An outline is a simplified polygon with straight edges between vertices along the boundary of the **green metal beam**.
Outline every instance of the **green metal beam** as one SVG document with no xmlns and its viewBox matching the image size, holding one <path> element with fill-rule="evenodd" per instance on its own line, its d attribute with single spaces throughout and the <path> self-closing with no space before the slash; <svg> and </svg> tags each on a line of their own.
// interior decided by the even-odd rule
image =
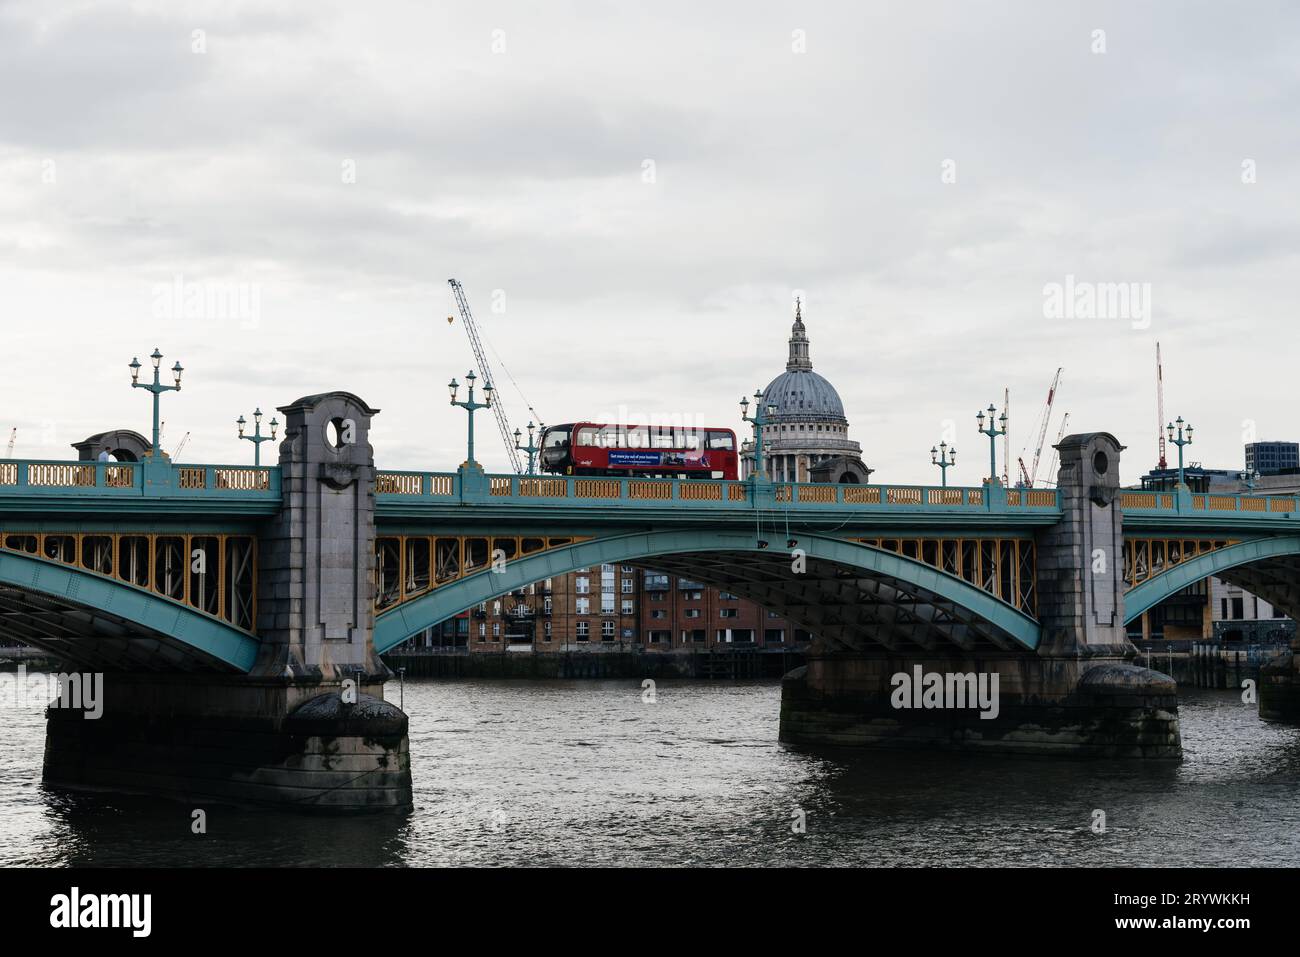
<svg viewBox="0 0 1300 957">
<path fill-rule="evenodd" d="M 0 551 L 0 583 L 28 593 L 47 596 L 91 612 L 101 612 L 140 627 L 150 633 L 144 637 L 164 636 L 234 670 L 246 673 L 253 667 L 259 645 L 258 639 L 226 623 L 180 603 L 109 578 L 25 553 Z"/>
<path fill-rule="evenodd" d="M 1124 598 L 1126 624 L 1135 620 L 1148 610 L 1190 585 L 1229 569 L 1276 557 L 1300 555 L 1300 536 L 1292 535 L 1253 539 L 1219 549 L 1178 564 L 1127 591 Z"/>
</svg>

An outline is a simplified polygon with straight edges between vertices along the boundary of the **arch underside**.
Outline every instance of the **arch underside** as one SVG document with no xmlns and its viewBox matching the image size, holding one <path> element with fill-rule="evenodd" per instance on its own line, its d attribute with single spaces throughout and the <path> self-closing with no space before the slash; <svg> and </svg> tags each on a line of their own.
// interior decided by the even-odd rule
<svg viewBox="0 0 1300 957">
<path fill-rule="evenodd" d="M 1274 538 L 1249 540 L 1228 546 L 1179 565 L 1129 590 L 1125 596 L 1126 624 L 1188 586 L 1212 576 L 1242 588 L 1266 601 L 1293 619 L 1300 620 L 1300 536 L 1279 536 Z"/>
<path fill-rule="evenodd" d="M 817 636 L 829 649 L 923 651 L 1034 650 L 1040 638 L 1038 622 L 994 596 L 954 576 L 889 551 L 839 539 L 801 536 L 800 547 L 806 554 L 806 568 L 796 573 L 789 552 L 759 549 L 753 537 L 742 533 L 666 531 L 593 539 L 509 563 L 503 574 L 479 572 L 377 615 L 374 648 L 381 653 L 436 624 L 508 592 L 546 578 L 603 563 L 635 565 L 711 585 L 753 601 Z M 726 627 L 728 619 L 702 620 L 695 626 L 713 630 Z"/>
<path fill-rule="evenodd" d="M 1257 562 L 1223 571 L 1218 576 L 1225 582 L 1240 587 L 1264 600 L 1293 620 L 1300 620 L 1300 556 L 1292 555 Z"/>
<path fill-rule="evenodd" d="M 661 557 L 631 564 L 720 588 L 763 606 L 810 632 L 828 650 L 864 650 L 872 648 L 903 652 L 1025 650 L 1024 646 L 1004 630 L 959 604 L 906 580 L 810 557 L 805 575 L 788 575 L 790 560 L 787 556 L 745 552 L 705 552 Z M 716 629 L 726 621 L 710 621 L 707 627 Z"/>
<path fill-rule="evenodd" d="M 98 671 L 169 672 L 248 672 L 256 657 L 259 639 L 187 607 L 121 583 L 32 556 L 0 552 L 0 637 L 45 650 L 72 666 Z"/>
</svg>

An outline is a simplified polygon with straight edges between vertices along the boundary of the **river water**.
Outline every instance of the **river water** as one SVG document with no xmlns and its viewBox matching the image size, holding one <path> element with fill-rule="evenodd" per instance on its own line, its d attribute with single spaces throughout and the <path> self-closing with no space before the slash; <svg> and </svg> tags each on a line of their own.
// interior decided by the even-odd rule
<svg viewBox="0 0 1300 957">
<path fill-rule="evenodd" d="M 1180 694 L 1185 761 L 1177 766 L 941 754 L 811 750 L 778 744 L 779 683 L 659 681 L 655 703 L 643 703 L 640 683 L 629 681 L 455 681 L 427 679 L 406 681 L 416 808 L 408 817 L 320 818 L 208 806 L 206 835 L 191 834 L 191 807 L 166 801 L 57 792 L 39 783 L 45 721 L 39 704 L 4 709 L 7 727 L 0 745 L 0 865 L 278 866 L 311 865 L 886 865 L 1300 865 L 1300 730 L 1262 723 L 1238 693 L 1184 689 Z M 1105 834 L 1093 832 L 1094 810 L 1105 811 Z M 386 693 L 396 703 L 401 692 L 394 682 Z"/>
</svg>

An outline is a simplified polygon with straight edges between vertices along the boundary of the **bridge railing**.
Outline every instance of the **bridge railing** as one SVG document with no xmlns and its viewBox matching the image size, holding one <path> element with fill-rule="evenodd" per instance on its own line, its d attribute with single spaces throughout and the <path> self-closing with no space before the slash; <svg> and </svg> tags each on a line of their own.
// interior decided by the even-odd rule
<svg viewBox="0 0 1300 957">
<path fill-rule="evenodd" d="M 34 460 L 0 460 L 0 495 L 127 497 L 161 495 L 188 497 L 226 496 L 280 498 L 279 467 L 253 467 L 220 465 L 124 462 Z"/>
<path fill-rule="evenodd" d="M 752 504 L 756 492 L 781 506 L 801 506 L 813 509 L 823 506 L 946 508 L 986 508 L 990 505 L 984 488 L 802 483 L 774 483 L 757 487 L 749 481 L 689 480 L 646 478 L 513 475 L 490 475 L 483 477 L 480 489 L 463 496 L 461 473 L 442 473 L 379 471 L 376 477 L 376 494 L 387 501 L 428 502 L 476 501 L 567 502 L 574 504 L 640 506 L 661 503 L 675 507 L 713 507 Z M 1005 508 L 1059 510 L 1059 493 L 1054 489 L 1013 489 L 1005 491 Z"/>
<path fill-rule="evenodd" d="M 1125 491 L 1120 494 L 1121 508 L 1128 512 L 1168 512 L 1172 514 L 1192 512 L 1235 513 L 1247 518 L 1251 515 L 1276 518 L 1293 517 L 1300 519 L 1300 495 L 1191 494 L 1166 491 Z"/>
</svg>

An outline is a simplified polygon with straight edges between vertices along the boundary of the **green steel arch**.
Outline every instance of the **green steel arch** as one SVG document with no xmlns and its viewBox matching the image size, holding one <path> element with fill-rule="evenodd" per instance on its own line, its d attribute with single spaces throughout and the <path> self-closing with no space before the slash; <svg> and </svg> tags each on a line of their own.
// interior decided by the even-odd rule
<svg viewBox="0 0 1300 957">
<path fill-rule="evenodd" d="M 170 639 L 208 663 L 247 673 L 253 666 L 259 646 L 258 639 L 220 620 L 175 601 L 109 578 L 23 552 L 1 551 L 0 556 L 0 588 L 47 599 L 63 611 L 85 610 L 142 629 L 142 634 L 133 637 Z M 76 641 L 75 637 L 64 640 L 63 644 L 73 658 Z M 24 634 L 23 639 L 40 646 L 39 639 Z"/>
<path fill-rule="evenodd" d="M 1153 607 L 1185 588 L 1203 579 L 1234 568 L 1269 559 L 1300 555 L 1300 536 L 1279 536 L 1249 540 L 1226 547 L 1178 564 L 1129 590 L 1124 596 L 1125 624 L 1131 622 Z"/>
<path fill-rule="evenodd" d="M 761 551 L 752 533 L 699 530 L 676 530 L 629 534 L 591 539 L 509 562 L 501 574 L 485 569 L 378 614 L 374 629 L 374 646 L 377 653 L 386 652 L 409 638 L 476 605 L 540 580 L 599 564 L 613 564 L 695 552 Z M 867 576 L 889 577 L 911 584 L 959 606 L 991 623 L 1028 651 L 1038 648 L 1041 628 L 1036 620 L 980 588 L 928 565 L 891 552 L 840 539 L 800 535 L 800 546 L 810 558 L 820 559 L 863 572 Z"/>
</svg>

